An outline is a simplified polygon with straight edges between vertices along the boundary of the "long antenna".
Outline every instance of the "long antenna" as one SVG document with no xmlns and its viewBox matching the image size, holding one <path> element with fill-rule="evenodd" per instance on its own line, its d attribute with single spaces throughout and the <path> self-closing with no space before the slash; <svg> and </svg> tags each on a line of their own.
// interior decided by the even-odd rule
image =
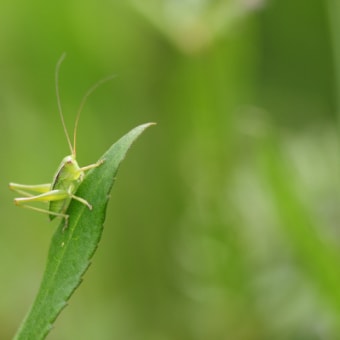
<svg viewBox="0 0 340 340">
<path fill-rule="evenodd" d="M 87 99 L 98 87 L 112 79 L 115 78 L 115 75 L 111 75 L 104 78 L 103 78 L 97 82 L 91 87 L 89 88 L 83 97 L 80 104 L 77 114 L 74 127 L 73 140 L 73 148 L 71 148 L 73 151 L 73 155 L 76 156 L 76 148 L 77 130 L 78 126 L 81 112 L 85 104 Z"/>
<path fill-rule="evenodd" d="M 72 145 L 71 142 L 68 131 L 67 130 L 64 118 L 62 111 L 59 89 L 59 73 L 60 67 L 62 63 L 66 56 L 66 53 L 64 52 L 59 59 L 56 66 L 55 74 L 55 78 L 56 94 L 58 106 L 59 113 L 63 127 L 70 150 L 72 155 L 75 156 L 75 150 Z"/>
</svg>

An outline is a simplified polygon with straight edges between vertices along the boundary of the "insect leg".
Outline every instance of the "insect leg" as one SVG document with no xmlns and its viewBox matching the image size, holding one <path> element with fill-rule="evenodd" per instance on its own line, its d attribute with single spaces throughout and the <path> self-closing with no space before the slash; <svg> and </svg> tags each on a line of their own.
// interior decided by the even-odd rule
<svg viewBox="0 0 340 340">
<path fill-rule="evenodd" d="M 76 200 L 87 206 L 90 210 L 92 210 L 92 206 L 89 202 L 82 198 L 71 194 L 70 196 L 71 198 Z"/>
<path fill-rule="evenodd" d="M 18 198 L 14 199 L 15 204 L 19 206 L 40 212 L 45 213 L 51 216 L 52 215 L 57 217 L 61 217 L 65 219 L 65 225 L 63 229 L 64 230 L 67 228 L 69 215 L 60 212 L 56 212 L 46 209 L 44 209 L 33 206 L 26 204 L 28 202 L 45 202 L 63 200 L 70 197 L 68 193 L 66 191 L 60 190 L 53 190 L 41 194 L 39 195 L 20 198 Z"/>
<path fill-rule="evenodd" d="M 39 195 L 27 197 L 19 198 L 14 199 L 15 204 L 18 205 L 24 204 L 27 202 L 39 202 L 56 201 L 65 199 L 69 197 L 70 196 L 66 191 L 62 190 L 52 190 L 47 192 L 46 192 Z"/>
<path fill-rule="evenodd" d="M 45 193 L 49 191 L 51 187 L 51 184 L 47 184 L 31 185 L 27 185 L 15 183 L 9 183 L 9 188 L 12 190 L 17 192 L 18 193 L 28 197 L 35 196 L 30 192 L 39 193 Z"/>
<path fill-rule="evenodd" d="M 48 214 L 49 215 L 53 215 L 59 217 L 65 218 L 66 222 L 66 224 L 69 216 L 66 214 L 54 212 L 49 211 L 49 210 L 36 207 L 24 204 L 21 205 L 21 207 L 30 209 L 36 211 Z"/>
<path fill-rule="evenodd" d="M 80 168 L 79 170 L 81 171 L 85 171 L 98 167 L 104 163 L 104 162 L 103 158 L 102 160 L 100 160 L 97 162 L 93 164 L 88 165 Z"/>
</svg>

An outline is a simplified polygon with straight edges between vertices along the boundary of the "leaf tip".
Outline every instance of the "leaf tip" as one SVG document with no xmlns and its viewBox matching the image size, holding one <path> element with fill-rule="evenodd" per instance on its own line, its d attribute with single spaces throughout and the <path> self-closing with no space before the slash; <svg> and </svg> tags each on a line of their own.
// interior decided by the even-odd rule
<svg viewBox="0 0 340 340">
<path fill-rule="evenodd" d="M 147 128 L 151 126 L 157 125 L 157 123 L 155 122 L 149 122 L 142 125 L 146 128 Z"/>
</svg>

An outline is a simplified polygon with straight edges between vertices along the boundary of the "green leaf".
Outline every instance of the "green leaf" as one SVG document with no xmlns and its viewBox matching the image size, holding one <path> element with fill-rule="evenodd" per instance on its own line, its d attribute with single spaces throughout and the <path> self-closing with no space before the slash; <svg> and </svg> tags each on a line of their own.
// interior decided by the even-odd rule
<svg viewBox="0 0 340 340">
<path fill-rule="evenodd" d="M 124 158 L 130 146 L 143 131 L 153 123 L 149 123 L 137 127 L 132 130 L 113 145 L 102 157 L 105 161 L 101 166 L 90 171 L 87 175 L 77 191 L 77 195 L 86 199 L 93 207 L 92 211 L 82 204 L 73 200 L 68 208 L 69 220 L 68 228 L 63 230 L 65 222 L 61 222 L 52 239 L 45 271 L 40 288 L 32 307 L 16 334 L 15 339 L 31 339 L 38 340 L 46 337 L 58 315 L 66 305 L 69 298 L 82 281 L 82 277 L 89 266 L 93 255 L 101 238 L 107 205 L 111 189 L 115 179 L 119 165 Z"/>
</svg>

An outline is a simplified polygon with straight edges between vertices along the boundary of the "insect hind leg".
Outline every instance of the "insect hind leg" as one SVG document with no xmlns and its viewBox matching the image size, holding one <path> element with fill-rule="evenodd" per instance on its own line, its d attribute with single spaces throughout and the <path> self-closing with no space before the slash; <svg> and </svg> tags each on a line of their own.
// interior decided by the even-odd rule
<svg viewBox="0 0 340 340">
<path fill-rule="evenodd" d="M 25 208 L 27 208 L 36 211 L 48 214 L 49 215 L 54 215 L 54 216 L 63 218 L 68 219 L 69 215 L 61 213 L 53 212 L 52 212 L 49 210 L 25 204 L 23 204 L 19 206 Z"/>
<path fill-rule="evenodd" d="M 9 183 L 9 188 L 14 191 L 26 197 L 31 197 L 35 195 L 32 193 L 36 193 L 40 194 L 48 192 L 50 190 L 51 184 L 49 183 L 45 184 L 33 185 L 27 185 L 15 183 L 10 182 L 12 183 Z"/>
</svg>

